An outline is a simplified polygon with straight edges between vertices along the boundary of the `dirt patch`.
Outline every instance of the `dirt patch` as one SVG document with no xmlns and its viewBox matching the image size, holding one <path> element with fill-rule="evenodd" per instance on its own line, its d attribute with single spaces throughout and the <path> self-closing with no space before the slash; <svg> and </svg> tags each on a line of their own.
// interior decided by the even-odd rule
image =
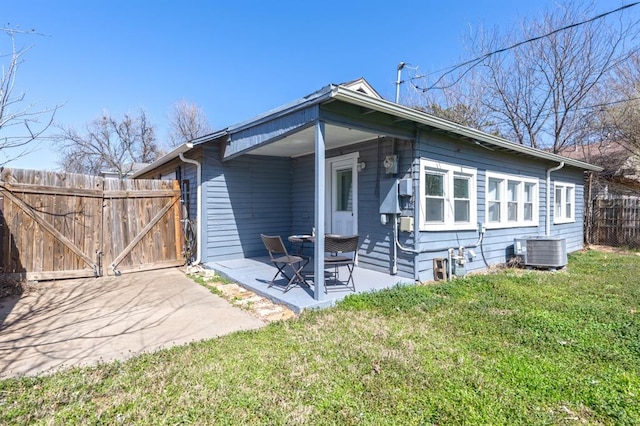
<svg viewBox="0 0 640 426">
<path fill-rule="evenodd" d="M 616 247 L 601 245 L 591 245 L 586 248 L 586 250 L 593 250 L 601 252 L 610 253 L 633 254 L 640 256 L 640 252 L 635 252 L 630 250 L 626 248 Z"/>
<path fill-rule="evenodd" d="M 24 295 L 29 292 L 33 289 L 32 284 L 25 280 L 4 276 L 0 278 L 0 299 L 11 296 L 20 295 Z"/>
<path fill-rule="evenodd" d="M 296 317 L 295 313 L 283 305 L 275 303 L 268 299 L 258 295 L 235 283 L 229 282 L 216 275 L 214 271 L 200 269 L 196 271 L 188 272 L 188 276 L 222 297 L 233 305 L 247 311 L 263 321 L 268 323 L 276 321 L 285 320 Z"/>
</svg>

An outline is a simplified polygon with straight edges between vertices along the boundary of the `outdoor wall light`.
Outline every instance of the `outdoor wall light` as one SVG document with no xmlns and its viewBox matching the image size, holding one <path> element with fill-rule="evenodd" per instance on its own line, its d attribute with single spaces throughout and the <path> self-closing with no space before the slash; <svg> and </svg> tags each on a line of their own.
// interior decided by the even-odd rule
<svg viewBox="0 0 640 426">
<path fill-rule="evenodd" d="M 360 162 L 358 163 L 357 164 L 357 171 L 360 172 L 366 168 L 366 163 L 364 162 Z"/>
</svg>

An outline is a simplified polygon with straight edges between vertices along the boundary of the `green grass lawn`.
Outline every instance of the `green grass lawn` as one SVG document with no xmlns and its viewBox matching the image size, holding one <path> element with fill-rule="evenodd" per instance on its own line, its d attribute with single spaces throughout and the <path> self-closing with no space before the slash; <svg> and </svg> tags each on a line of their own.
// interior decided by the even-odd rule
<svg viewBox="0 0 640 426">
<path fill-rule="evenodd" d="M 436 285 L 397 288 L 379 293 L 351 296 L 336 308 L 307 313 L 296 319 L 272 324 L 260 330 L 240 333 L 147 355 L 128 361 L 70 370 L 47 377 L 0 381 L 0 423 L 5 424 L 364 424 L 640 424 L 640 256 L 589 251 L 571 256 L 568 271 L 555 273 L 508 270 L 490 275 L 480 275 Z"/>
</svg>

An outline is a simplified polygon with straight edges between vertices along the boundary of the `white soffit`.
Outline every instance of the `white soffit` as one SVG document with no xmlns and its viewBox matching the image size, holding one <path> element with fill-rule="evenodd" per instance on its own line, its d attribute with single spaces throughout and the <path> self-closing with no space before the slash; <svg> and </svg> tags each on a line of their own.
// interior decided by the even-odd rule
<svg viewBox="0 0 640 426">
<path fill-rule="evenodd" d="M 289 157 L 297 157 L 314 153 L 315 143 L 315 127 L 311 126 L 275 142 L 260 147 L 250 151 L 246 154 L 256 155 Z M 327 124 L 325 127 L 325 144 L 327 150 L 337 148 L 377 138 L 379 135 L 375 133 L 358 130 Z"/>
</svg>

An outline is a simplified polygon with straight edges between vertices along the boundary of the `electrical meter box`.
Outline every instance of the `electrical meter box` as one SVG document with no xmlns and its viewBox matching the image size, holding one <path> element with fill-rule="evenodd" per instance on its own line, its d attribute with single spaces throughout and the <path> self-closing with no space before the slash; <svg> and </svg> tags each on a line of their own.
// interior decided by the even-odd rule
<svg viewBox="0 0 640 426">
<path fill-rule="evenodd" d="M 380 182 L 380 205 L 379 214 L 397 214 L 401 213 L 398 195 L 398 179 L 382 179 Z"/>
</svg>

